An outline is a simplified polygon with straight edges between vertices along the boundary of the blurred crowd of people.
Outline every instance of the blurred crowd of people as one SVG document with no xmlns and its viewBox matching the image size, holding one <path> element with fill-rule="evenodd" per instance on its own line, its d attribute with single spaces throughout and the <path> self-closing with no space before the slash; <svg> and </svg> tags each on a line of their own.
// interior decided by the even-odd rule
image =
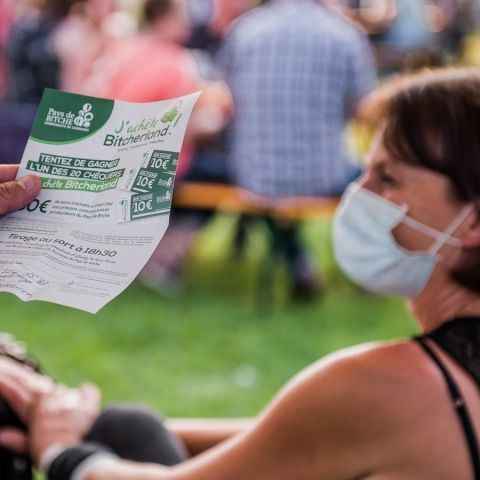
<svg viewBox="0 0 480 480">
<path fill-rule="evenodd" d="M 130 101 L 151 102 L 203 90 L 203 94 L 193 116 L 183 150 L 177 180 L 232 183 L 263 197 L 274 198 L 340 195 L 348 183 L 359 175 L 361 168 L 344 135 L 352 120 L 368 124 L 368 108 L 363 108 L 367 96 L 380 79 L 408 70 L 462 62 L 464 58 L 475 58 L 475 34 L 480 23 L 480 2 L 476 0 L 263 0 L 0 0 L 0 93 L 3 99 L 0 115 L 0 147 L 2 163 L 19 162 L 37 104 L 45 87 Z M 172 227 L 143 273 L 141 280 L 153 288 L 178 285 L 183 260 L 197 231 L 211 217 L 209 212 L 184 211 L 173 214 Z M 322 289 L 317 270 L 302 242 L 298 224 L 264 218 L 271 237 L 271 250 L 286 262 L 293 292 L 299 298 L 312 298 Z M 241 217 L 235 246 L 240 252 L 251 218 Z"/>
</svg>

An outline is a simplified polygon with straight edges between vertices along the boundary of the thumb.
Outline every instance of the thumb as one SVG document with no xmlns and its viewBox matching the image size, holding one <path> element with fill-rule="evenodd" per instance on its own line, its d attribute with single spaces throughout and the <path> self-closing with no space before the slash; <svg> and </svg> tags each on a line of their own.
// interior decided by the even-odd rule
<svg viewBox="0 0 480 480">
<path fill-rule="evenodd" d="M 27 435 L 23 432 L 19 430 L 11 428 L 4 428 L 0 430 L 0 447 L 13 451 L 20 453 L 28 453 L 28 440 Z"/>
<path fill-rule="evenodd" d="M 17 180 L 0 184 L 0 215 L 2 215 L 25 207 L 28 203 L 36 197 L 40 191 L 41 185 L 40 179 L 35 176 L 29 175 Z"/>
</svg>

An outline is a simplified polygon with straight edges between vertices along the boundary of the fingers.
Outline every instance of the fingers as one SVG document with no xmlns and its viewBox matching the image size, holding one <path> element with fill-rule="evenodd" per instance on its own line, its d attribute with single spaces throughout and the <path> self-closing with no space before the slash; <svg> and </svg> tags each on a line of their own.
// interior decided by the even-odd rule
<svg viewBox="0 0 480 480">
<path fill-rule="evenodd" d="M 39 194 L 41 187 L 41 182 L 39 177 L 28 175 L 18 180 L 0 183 L 0 215 L 5 214 L 20 209 L 24 207 Z"/>
<path fill-rule="evenodd" d="M 101 399 L 101 395 L 100 391 L 96 385 L 88 383 L 81 385 L 79 389 L 81 396 L 85 402 L 91 409 L 98 410 L 100 406 Z"/>
<path fill-rule="evenodd" d="M 37 464 L 51 445 L 69 446 L 78 443 L 90 429 L 100 410 L 100 393 L 97 387 L 91 384 L 83 384 L 79 389 L 72 389 L 60 384 L 55 384 L 50 380 L 43 382 L 43 377 L 31 371 L 27 375 L 22 371 L 16 371 L 16 366 L 6 362 L 0 362 L 0 397 L 6 400 L 29 428 L 28 436 L 13 428 L 5 429 L 0 429 L 0 446 L 19 452 L 29 451 L 33 459 Z M 42 381 L 30 378 L 31 375 L 37 375 Z"/>
<path fill-rule="evenodd" d="M 100 393 L 97 387 L 91 384 L 84 384 L 78 389 L 70 389 L 60 384 L 56 385 L 49 379 L 8 361 L 0 361 L 0 399 L 4 399 L 14 410 L 23 422 L 29 426 L 29 435 L 14 428 L 0 428 L 0 448 L 7 448 L 13 451 L 24 453 L 29 452 L 37 464 L 44 452 L 52 445 L 61 445 L 66 446 L 74 444 L 81 440 L 97 416 L 100 408 Z"/>
<path fill-rule="evenodd" d="M 30 366 L 19 363 L 19 362 L 7 357 L 0 356 L 0 373 L 4 373 L 21 377 L 26 376 L 24 377 L 33 376 L 40 376 L 40 374 L 36 373 Z"/>
<path fill-rule="evenodd" d="M 0 165 L 0 183 L 11 181 L 15 180 L 18 170 L 18 165 L 12 165 Z"/>
<path fill-rule="evenodd" d="M 24 423 L 28 423 L 29 419 L 29 415 L 36 392 L 45 392 L 52 388 L 53 384 L 52 380 L 33 371 L 8 359 L 0 359 L 0 398 L 4 399 L 17 415 Z"/>
<path fill-rule="evenodd" d="M 53 382 L 50 378 L 36 372 L 28 366 L 23 365 L 10 359 L 0 357 L 0 376 L 13 377 L 22 383 L 25 387 L 32 391 L 37 390 L 47 390 L 52 386 Z"/>
<path fill-rule="evenodd" d="M 26 434 L 20 430 L 14 429 L 4 428 L 6 429 L 0 429 L 0 447 L 20 453 L 24 454 L 28 453 L 29 448 L 28 438 Z"/>
<path fill-rule="evenodd" d="M 97 387 L 92 384 L 84 384 L 77 389 L 71 389 L 63 385 L 59 384 L 53 387 L 43 399 L 38 402 L 39 407 L 45 415 L 52 414 L 57 418 L 61 420 L 65 417 L 75 418 L 75 421 L 79 424 L 88 423 L 97 416 L 100 410 L 100 393 Z"/>
<path fill-rule="evenodd" d="M 0 374 L 0 395 L 14 411 L 20 419 L 25 423 L 27 422 L 32 402 L 32 396 L 24 386 L 18 380 Z"/>
<path fill-rule="evenodd" d="M 56 445 L 66 447 L 77 443 L 82 439 L 84 426 L 82 425 L 85 415 L 82 409 L 82 403 L 79 390 L 71 390 L 61 385 L 57 385 L 49 392 L 36 394 L 33 405 L 31 420 L 30 439 L 30 450 L 32 458 L 37 465 L 43 457 L 45 453 L 51 446 Z"/>
</svg>

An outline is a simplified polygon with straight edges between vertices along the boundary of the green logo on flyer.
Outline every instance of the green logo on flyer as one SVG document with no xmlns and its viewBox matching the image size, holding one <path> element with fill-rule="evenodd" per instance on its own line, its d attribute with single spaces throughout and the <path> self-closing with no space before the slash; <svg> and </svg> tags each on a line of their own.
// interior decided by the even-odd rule
<svg viewBox="0 0 480 480">
<path fill-rule="evenodd" d="M 50 89 L 46 89 L 43 95 L 35 120 L 31 135 L 32 139 L 43 143 L 58 144 L 73 143 L 86 138 L 100 130 L 106 123 L 110 117 L 114 106 L 114 101 L 110 100 L 73 94 Z"/>
</svg>

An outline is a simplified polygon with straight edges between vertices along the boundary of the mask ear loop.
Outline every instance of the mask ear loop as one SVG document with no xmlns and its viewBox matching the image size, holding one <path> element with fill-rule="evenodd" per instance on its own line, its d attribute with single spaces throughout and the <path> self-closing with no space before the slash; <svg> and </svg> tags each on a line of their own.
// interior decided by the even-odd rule
<svg viewBox="0 0 480 480">
<path fill-rule="evenodd" d="M 401 221 L 410 227 L 427 235 L 434 239 L 443 238 L 445 233 L 434 228 L 424 224 L 412 218 L 412 217 L 407 216 Z"/>
<path fill-rule="evenodd" d="M 441 247 L 445 244 L 460 247 L 462 244 L 460 240 L 452 237 L 452 235 L 462 224 L 470 213 L 473 207 L 471 206 L 466 206 L 456 219 L 454 219 L 448 227 L 443 232 L 422 223 L 406 215 L 402 222 L 417 230 L 424 233 L 435 239 L 436 239 L 432 246 L 429 248 L 428 252 L 432 254 L 437 254 Z"/>
<path fill-rule="evenodd" d="M 440 249 L 443 245 L 448 244 L 454 246 L 461 246 L 462 244 L 461 240 L 456 238 L 452 238 L 452 236 L 455 232 L 463 223 L 471 212 L 474 206 L 467 206 L 459 215 L 447 228 L 437 239 L 430 249 L 430 252 L 436 254 Z"/>
</svg>

